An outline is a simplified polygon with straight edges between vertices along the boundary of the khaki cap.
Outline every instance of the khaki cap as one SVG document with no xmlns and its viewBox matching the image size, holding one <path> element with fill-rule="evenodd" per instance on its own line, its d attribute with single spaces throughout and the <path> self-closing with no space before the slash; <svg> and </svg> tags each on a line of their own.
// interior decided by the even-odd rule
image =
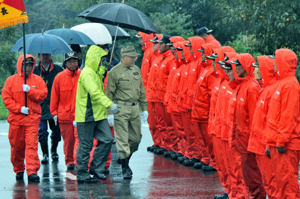
<svg viewBox="0 0 300 199">
<path fill-rule="evenodd" d="M 121 51 L 121 55 L 123 56 L 127 56 L 136 57 L 140 55 L 141 54 L 136 53 L 135 48 L 132 46 L 126 46 L 122 48 Z"/>
</svg>

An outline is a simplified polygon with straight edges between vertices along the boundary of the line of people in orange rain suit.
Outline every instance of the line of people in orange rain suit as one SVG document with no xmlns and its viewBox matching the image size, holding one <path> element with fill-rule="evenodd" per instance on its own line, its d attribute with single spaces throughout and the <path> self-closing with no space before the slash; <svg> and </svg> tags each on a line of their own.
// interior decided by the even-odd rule
<svg viewBox="0 0 300 199">
<path fill-rule="evenodd" d="M 214 198 L 266 198 L 266 194 L 270 198 L 300 198 L 298 175 L 299 156 L 300 144 L 299 84 L 295 76 L 298 61 L 295 53 L 288 49 L 277 49 L 274 56 L 257 56 L 258 62 L 248 53 L 237 54 L 231 46 L 223 46 L 212 36 L 207 28 L 202 27 L 198 33 L 204 30 L 205 35 L 191 37 L 186 40 L 179 36 L 172 37 L 168 35 L 138 33 L 137 37 L 141 38 L 147 48 L 141 69 L 143 80 L 145 84 L 149 115 L 148 122 L 154 145 L 150 146 L 146 150 L 184 164 L 206 172 L 217 171 L 225 192 Z M 257 80 L 254 75 L 255 67 L 258 72 Z"/>
</svg>

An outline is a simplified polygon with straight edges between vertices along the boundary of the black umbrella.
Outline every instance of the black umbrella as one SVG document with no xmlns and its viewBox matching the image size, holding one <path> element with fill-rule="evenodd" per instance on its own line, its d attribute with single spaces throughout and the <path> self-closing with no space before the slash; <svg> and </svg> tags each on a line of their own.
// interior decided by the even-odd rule
<svg viewBox="0 0 300 199">
<path fill-rule="evenodd" d="M 103 24 L 107 29 L 113 38 L 114 38 L 116 34 L 116 40 L 117 39 L 126 39 L 131 37 L 125 30 L 120 27 L 119 27 L 112 25 L 107 24 Z M 117 32 L 117 36 L 116 33 L 116 31 Z"/>
<path fill-rule="evenodd" d="M 149 33 L 157 32 L 157 30 L 152 22 L 145 14 L 138 10 L 132 7 L 122 3 L 103 3 L 91 7 L 85 10 L 77 16 L 80 17 L 85 18 L 92 22 L 96 22 L 101 23 L 115 25 L 121 27 Z"/>
</svg>

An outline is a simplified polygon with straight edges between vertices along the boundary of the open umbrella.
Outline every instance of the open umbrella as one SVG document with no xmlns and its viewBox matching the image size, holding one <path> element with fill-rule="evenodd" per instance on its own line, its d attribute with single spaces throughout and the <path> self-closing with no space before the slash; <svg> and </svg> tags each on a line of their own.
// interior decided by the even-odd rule
<svg viewBox="0 0 300 199">
<path fill-rule="evenodd" d="M 103 3 L 91 7 L 85 10 L 77 16 L 80 17 L 85 18 L 92 22 L 96 22 L 101 23 L 115 25 L 120 27 L 125 28 L 131 29 L 148 33 L 157 32 L 157 30 L 152 22 L 145 14 L 138 10 L 132 7 L 122 3 Z"/>
<path fill-rule="evenodd" d="M 34 53 L 43 53 L 56 55 L 59 54 L 63 54 L 73 50 L 69 47 L 69 46 L 64 40 L 57 36 L 44 33 L 36 33 L 34 34 L 30 34 L 25 36 L 26 43 L 25 48 L 26 48 L 26 52 L 33 54 Z M 21 50 L 23 50 L 23 37 L 21 37 L 12 48 L 9 52 L 17 52 Z"/>
<path fill-rule="evenodd" d="M 99 44 L 112 44 L 112 39 L 110 34 L 106 27 L 104 25 L 97 23 L 86 23 L 82 24 L 72 27 L 71 30 L 75 30 L 81 32 L 85 34 L 90 38 L 91 38 L 94 43 L 98 45 Z"/>
<path fill-rule="evenodd" d="M 54 35 L 59 37 L 66 41 L 66 43 L 71 44 L 88 45 L 94 45 L 95 43 L 85 34 L 79 31 L 74 30 L 66 28 L 60 28 L 58 29 L 54 29 L 46 31 L 45 32 L 45 33 Z"/>
<path fill-rule="evenodd" d="M 125 30 L 120 27 L 119 27 L 112 25 L 107 24 L 103 24 L 107 29 L 113 38 L 114 37 L 116 36 L 116 39 L 126 39 L 131 37 Z M 116 33 L 117 31 L 117 35 Z"/>
</svg>

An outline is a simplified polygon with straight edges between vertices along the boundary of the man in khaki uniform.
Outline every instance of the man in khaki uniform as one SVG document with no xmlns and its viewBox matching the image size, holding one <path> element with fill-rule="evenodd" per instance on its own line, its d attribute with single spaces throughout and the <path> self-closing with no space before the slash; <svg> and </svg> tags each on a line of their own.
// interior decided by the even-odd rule
<svg viewBox="0 0 300 199">
<path fill-rule="evenodd" d="M 139 103 L 143 112 L 144 121 L 147 120 L 148 115 L 147 108 L 147 101 L 146 97 L 140 69 L 135 64 L 136 58 L 139 54 L 135 52 L 135 48 L 131 46 L 126 46 L 121 49 L 122 58 L 120 63 L 111 69 L 109 73 L 106 91 L 106 96 L 121 106 L 119 114 L 113 115 L 108 111 L 108 121 L 111 126 L 114 126 L 117 148 L 121 161 L 123 175 L 124 179 L 132 179 L 132 172 L 128 165 L 128 162 L 133 152 L 137 151 L 142 136 L 141 131 L 141 125 L 140 110 L 138 104 Z"/>
</svg>

